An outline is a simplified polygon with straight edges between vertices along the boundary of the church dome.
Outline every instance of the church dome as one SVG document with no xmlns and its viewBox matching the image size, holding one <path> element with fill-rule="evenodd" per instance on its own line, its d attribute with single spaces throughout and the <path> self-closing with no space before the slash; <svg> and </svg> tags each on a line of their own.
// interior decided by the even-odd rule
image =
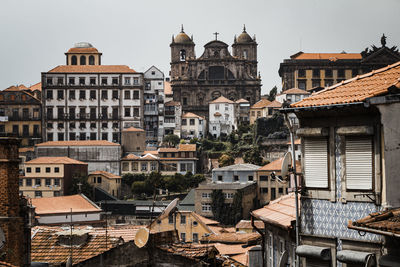
<svg viewBox="0 0 400 267">
<path fill-rule="evenodd" d="M 246 29 L 244 25 L 243 32 L 237 37 L 236 42 L 239 43 L 249 43 L 254 42 L 254 41 L 246 31 Z"/>
<path fill-rule="evenodd" d="M 184 32 L 180 32 L 174 39 L 174 40 L 175 43 L 179 43 L 183 44 L 192 43 L 192 41 L 190 37 L 185 33 Z"/>
<path fill-rule="evenodd" d="M 81 54 L 88 53 L 99 53 L 97 49 L 91 44 L 87 42 L 78 42 L 80 43 L 75 43 L 74 46 L 67 51 L 67 54 L 72 53 L 77 53 Z"/>
</svg>

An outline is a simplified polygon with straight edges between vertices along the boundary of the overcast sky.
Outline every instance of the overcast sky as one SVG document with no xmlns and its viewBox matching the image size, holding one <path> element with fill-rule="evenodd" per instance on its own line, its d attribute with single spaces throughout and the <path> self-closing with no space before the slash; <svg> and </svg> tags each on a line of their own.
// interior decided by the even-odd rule
<svg viewBox="0 0 400 267">
<path fill-rule="evenodd" d="M 171 35 L 179 33 L 181 24 L 184 24 L 185 31 L 189 36 L 193 34 L 196 45 L 196 55 L 200 56 L 203 51 L 203 45 L 214 38 L 212 33 L 219 32 L 219 39 L 231 46 L 235 34 L 240 35 L 244 23 L 250 36 L 256 35 L 258 46 L 258 66 L 261 73 L 263 86 L 262 93 L 266 93 L 276 84 L 281 89 L 281 81 L 278 72 L 280 62 L 299 51 L 310 52 L 360 52 L 372 44 L 380 46 L 380 38 L 385 32 L 388 46 L 400 45 L 400 23 L 398 19 L 400 8 L 400 0 L 375 1 L 357 0 L 336 0 L 332 1 L 312 0 L 307 1 L 293 0 L 279 0 L 275 1 L 261 0 L 203 0 L 199 1 L 187 0 L 154 0 L 150 1 L 120 0 L 0 0 L 0 90 L 16 84 L 24 84 L 28 86 L 40 81 L 41 73 L 49 70 L 58 65 L 65 64 L 65 52 L 76 43 L 83 41 L 89 42 L 103 53 L 102 64 L 123 64 L 142 72 L 154 65 L 161 69 L 167 77 L 169 72 Z"/>
</svg>

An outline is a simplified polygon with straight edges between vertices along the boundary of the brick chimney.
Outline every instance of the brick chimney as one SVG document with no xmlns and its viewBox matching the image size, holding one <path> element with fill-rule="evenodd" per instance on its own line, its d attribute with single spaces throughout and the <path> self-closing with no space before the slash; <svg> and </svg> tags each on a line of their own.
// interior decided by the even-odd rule
<svg viewBox="0 0 400 267">
<path fill-rule="evenodd" d="M 5 242 L 3 246 L 0 250 L 0 254 L 1 260 L 17 266 L 30 266 L 30 257 L 29 253 L 30 243 L 30 231 L 29 227 L 25 227 L 26 223 L 26 200 L 21 199 L 19 195 L 19 165 L 18 149 L 20 141 L 16 138 L 4 137 L 0 137 L 0 226 L 1 230 L 4 234 Z"/>
</svg>

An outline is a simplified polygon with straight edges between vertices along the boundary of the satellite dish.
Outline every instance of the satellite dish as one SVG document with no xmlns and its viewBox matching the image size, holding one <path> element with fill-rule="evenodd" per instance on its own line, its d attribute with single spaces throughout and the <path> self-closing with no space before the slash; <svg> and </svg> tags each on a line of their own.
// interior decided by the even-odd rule
<svg viewBox="0 0 400 267">
<path fill-rule="evenodd" d="M 282 267 L 286 267 L 287 265 L 288 258 L 288 254 L 286 250 L 282 253 L 282 254 L 280 258 L 279 265 L 277 266 Z"/>
<path fill-rule="evenodd" d="M 141 248 L 146 245 L 147 241 L 148 243 L 149 235 L 149 229 L 145 228 L 140 228 L 137 232 L 135 236 L 135 237 L 134 241 L 137 247 Z"/>
<path fill-rule="evenodd" d="M 287 152 L 284 157 L 282 161 L 281 168 L 281 175 L 282 177 L 286 177 L 287 176 L 289 171 L 289 167 L 291 166 L 292 162 L 292 156 L 290 152 Z"/>
<path fill-rule="evenodd" d="M 176 208 L 177 204 L 178 204 L 179 198 L 175 198 L 174 200 L 170 202 L 170 203 L 162 213 L 162 215 L 161 213 L 157 219 L 159 220 L 163 220 L 161 219 L 168 217 L 172 211 Z"/>
<path fill-rule="evenodd" d="M 4 245 L 6 242 L 5 236 L 3 231 L 0 227 L 0 248 L 1 250 L 4 246 Z"/>
</svg>

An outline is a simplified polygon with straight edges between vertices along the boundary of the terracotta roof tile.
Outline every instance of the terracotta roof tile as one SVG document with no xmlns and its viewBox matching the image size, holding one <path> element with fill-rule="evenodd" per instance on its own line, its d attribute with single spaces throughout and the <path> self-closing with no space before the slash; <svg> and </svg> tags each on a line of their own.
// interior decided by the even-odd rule
<svg viewBox="0 0 400 267">
<path fill-rule="evenodd" d="M 252 229 L 251 221 L 249 220 L 242 220 L 238 222 L 235 227 L 237 229 L 241 228 L 248 229 Z M 256 227 L 260 229 L 264 229 L 264 224 L 263 222 L 259 220 L 255 220 L 254 222 Z"/>
<path fill-rule="evenodd" d="M 121 176 L 113 174 L 114 173 L 110 173 L 106 171 L 95 171 L 89 174 L 90 175 L 102 175 L 110 179 L 114 179 L 121 178 Z"/>
<path fill-rule="evenodd" d="M 363 218 L 353 222 L 350 221 L 348 227 L 351 228 L 359 227 L 368 232 L 380 231 L 381 234 L 390 236 L 395 235 L 400 238 L 400 208 L 399 208 L 373 213 Z"/>
<path fill-rule="evenodd" d="M 189 112 L 185 113 L 184 113 L 182 117 L 183 118 L 194 118 L 205 119 L 205 118 L 196 114 Z"/>
<path fill-rule="evenodd" d="M 17 266 L 10 263 L 5 262 L 1 261 L 0 262 L 0 267 L 17 267 Z"/>
<path fill-rule="evenodd" d="M 220 222 L 210 219 L 209 219 L 198 214 L 194 212 L 192 214 L 200 220 L 205 224 L 210 226 L 211 225 L 218 225 L 219 223 Z"/>
<path fill-rule="evenodd" d="M 192 151 L 190 152 L 195 152 L 196 150 L 196 144 L 179 144 L 178 146 L 178 150 L 180 151 L 187 152 Z"/>
<path fill-rule="evenodd" d="M 171 83 L 167 81 L 165 81 L 164 84 L 164 94 L 165 96 L 170 95 L 174 94 L 173 93 L 172 90 Z"/>
<path fill-rule="evenodd" d="M 225 255 L 230 256 L 234 255 L 243 254 L 245 253 L 254 246 L 248 246 L 244 248 L 242 245 L 238 244 L 233 245 L 231 244 L 216 243 L 212 245 L 214 245 L 221 255 Z"/>
<path fill-rule="evenodd" d="M 29 89 L 33 91 L 37 90 L 42 91 L 42 83 L 40 82 L 37 83 L 29 87 Z"/>
<path fill-rule="evenodd" d="M 84 53 L 99 53 L 97 49 L 93 47 L 86 47 L 82 48 L 78 47 L 72 47 L 74 48 L 70 48 L 66 53 L 66 54 L 71 53 L 75 53 L 79 54 Z"/>
<path fill-rule="evenodd" d="M 215 115 L 213 116 L 217 117 L 222 116 L 222 114 L 218 112 L 217 112 L 213 114 Z"/>
<path fill-rule="evenodd" d="M 288 94 L 299 94 L 310 95 L 310 93 L 304 90 L 297 88 L 293 88 L 286 90 L 279 94 L 279 95 Z"/>
<path fill-rule="evenodd" d="M 234 103 L 249 103 L 249 101 L 242 98 L 238 100 Z"/>
<path fill-rule="evenodd" d="M 119 146 L 121 145 L 117 143 L 113 143 L 109 141 L 103 140 L 78 140 L 74 141 L 50 141 L 38 144 L 36 146 L 40 147 L 43 146 Z"/>
<path fill-rule="evenodd" d="M 100 212 L 101 210 L 99 207 L 82 195 L 73 195 L 69 196 L 51 197 L 35 198 L 31 199 L 32 205 L 36 208 L 35 213 L 39 215 L 44 214 L 71 213 L 71 207 L 73 212 Z"/>
<path fill-rule="evenodd" d="M 309 107 L 352 103 L 365 101 L 367 98 L 382 95 L 388 92 L 388 88 L 392 86 L 400 87 L 400 62 L 388 66 L 354 78 L 347 80 L 341 82 L 316 93 L 305 99 L 291 105 L 291 107 Z"/>
<path fill-rule="evenodd" d="M 18 149 L 19 153 L 25 153 L 29 151 L 33 152 L 34 151 L 34 147 L 23 147 Z"/>
<path fill-rule="evenodd" d="M 223 243 L 240 244 L 244 244 L 250 242 L 255 241 L 261 238 L 260 234 L 256 232 L 252 233 L 227 233 L 213 234 L 207 237 L 202 237 L 202 241 L 218 242 Z"/>
<path fill-rule="evenodd" d="M 54 264 L 66 263 L 70 255 L 70 247 L 61 245 L 59 243 L 59 229 L 35 228 L 32 230 L 31 251 L 31 262 L 44 262 Z M 73 246 L 73 263 L 74 265 L 101 254 L 117 246 L 122 241 L 118 238 L 108 237 L 104 235 L 95 233 L 91 233 L 86 243 L 80 246 Z"/>
<path fill-rule="evenodd" d="M 66 157 L 39 157 L 26 162 L 25 164 L 68 164 L 75 164 L 88 165 L 87 163 L 73 159 Z"/>
<path fill-rule="evenodd" d="M 22 85 L 13 86 L 7 87 L 9 88 L 4 89 L 4 91 L 15 91 L 28 90 L 28 89 L 25 85 L 21 84 Z"/>
<path fill-rule="evenodd" d="M 272 108 L 280 108 L 282 107 L 282 103 L 281 103 L 278 101 L 275 100 L 273 101 L 268 105 L 265 107 Z"/>
<path fill-rule="evenodd" d="M 271 202 L 267 205 L 260 209 L 251 212 L 254 217 L 267 223 L 273 224 L 287 229 L 292 226 L 292 222 L 296 220 L 295 199 L 295 193 L 290 193 L 287 195 L 285 195 Z"/>
<path fill-rule="evenodd" d="M 192 244 L 176 244 L 162 245 L 158 246 L 158 248 L 164 251 L 169 252 L 175 255 L 179 255 L 187 258 L 194 259 L 202 259 L 205 257 L 211 252 L 216 250 L 214 246 L 209 244 L 196 244 L 190 243 Z"/>
<path fill-rule="evenodd" d="M 210 102 L 210 104 L 221 103 L 231 103 L 231 104 L 235 103 L 234 101 L 230 100 L 223 96 L 221 96 L 216 99 Z"/>
<path fill-rule="evenodd" d="M 181 105 L 180 102 L 174 101 L 169 101 L 165 103 L 164 106 L 180 106 Z"/>
<path fill-rule="evenodd" d="M 279 173 L 280 173 L 282 164 L 283 158 L 280 158 L 276 160 L 271 162 L 271 163 L 265 165 L 258 169 L 258 171 L 276 171 Z M 296 161 L 296 169 L 299 170 L 301 169 L 301 166 L 300 161 Z"/>
<path fill-rule="evenodd" d="M 262 99 L 257 102 L 252 106 L 250 107 L 253 108 L 264 108 L 268 106 L 270 103 L 271 105 L 271 101 L 267 100 L 269 99 L 264 99 L 264 98 Z"/>
<path fill-rule="evenodd" d="M 159 147 L 159 152 L 165 153 L 166 152 L 178 152 L 178 149 L 174 147 L 161 147 L 160 149 Z"/>
<path fill-rule="evenodd" d="M 125 65 L 60 65 L 50 70 L 49 73 L 136 73 L 136 71 L 132 69 Z"/>
<path fill-rule="evenodd" d="M 139 128 L 131 127 L 129 128 L 124 129 L 121 131 L 126 132 L 144 132 L 144 130 Z"/>
<path fill-rule="evenodd" d="M 347 59 L 362 59 L 362 57 L 360 53 L 305 53 L 301 52 L 291 57 L 292 59 L 301 60 L 319 60 L 323 59 L 333 61 Z"/>
<path fill-rule="evenodd" d="M 248 258 L 248 252 L 245 253 L 231 256 L 230 258 L 244 265 L 244 266 L 248 266 L 249 263 Z"/>
<path fill-rule="evenodd" d="M 134 154 L 129 154 L 122 158 L 122 160 L 124 160 L 137 159 L 141 158 L 140 157 Z"/>
</svg>

